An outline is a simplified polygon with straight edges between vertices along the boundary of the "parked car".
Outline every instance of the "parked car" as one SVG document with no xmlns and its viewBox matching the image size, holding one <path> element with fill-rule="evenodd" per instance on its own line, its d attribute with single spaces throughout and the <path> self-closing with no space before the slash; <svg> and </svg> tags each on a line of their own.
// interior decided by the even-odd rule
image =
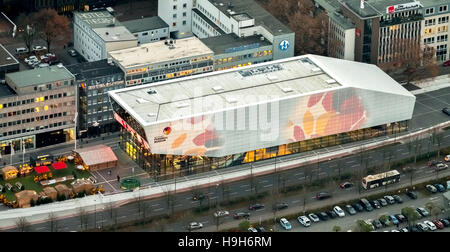
<svg viewBox="0 0 450 252">
<path fill-rule="evenodd" d="M 450 116 L 450 109 L 446 107 L 442 109 L 442 112 Z"/>
<path fill-rule="evenodd" d="M 274 211 L 276 208 L 276 210 L 280 210 L 288 208 L 288 204 L 286 203 L 278 203 L 273 206 Z"/>
<path fill-rule="evenodd" d="M 450 225 L 450 221 L 446 219 L 442 218 L 443 219 L 439 219 L 439 220 L 444 226 L 445 227 L 449 227 Z"/>
<path fill-rule="evenodd" d="M 425 232 L 429 231 L 429 227 L 426 225 L 422 223 L 417 223 L 419 224 L 416 224 L 417 229 L 421 232 Z"/>
<path fill-rule="evenodd" d="M 403 199 L 398 195 L 394 195 L 391 197 L 393 197 L 398 204 L 399 204 L 403 203 Z"/>
<path fill-rule="evenodd" d="M 68 52 L 69 55 L 73 57 L 76 57 L 78 55 L 76 51 L 73 49 L 69 49 Z"/>
<path fill-rule="evenodd" d="M 350 205 L 346 205 L 345 208 L 345 209 L 350 215 L 354 215 L 356 214 L 356 210 Z"/>
<path fill-rule="evenodd" d="M 16 54 L 28 53 L 30 51 L 26 48 L 22 47 L 18 48 L 16 48 Z"/>
<path fill-rule="evenodd" d="M 378 220 L 376 219 L 372 221 L 372 225 L 373 225 L 375 229 L 379 229 L 383 227 L 382 223 Z"/>
<path fill-rule="evenodd" d="M 390 222 L 389 219 L 384 219 L 380 218 L 379 221 L 386 227 L 390 226 Z"/>
<path fill-rule="evenodd" d="M 358 203 L 354 203 L 356 204 L 352 204 L 352 206 L 357 212 L 361 212 L 365 210 L 364 209 L 362 205 Z"/>
<path fill-rule="evenodd" d="M 446 190 L 446 189 L 443 185 L 439 184 L 435 184 L 434 186 L 438 191 L 439 192 L 445 192 Z"/>
<path fill-rule="evenodd" d="M 218 218 L 219 217 L 224 217 L 229 215 L 229 212 L 224 210 L 218 210 L 220 211 L 216 211 L 214 214 L 214 217 Z"/>
<path fill-rule="evenodd" d="M 311 225 L 311 221 L 305 216 L 299 216 L 297 219 L 301 225 L 302 224 L 305 227 L 309 227 Z"/>
<path fill-rule="evenodd" d="M 328 213 L 322 212 L 318 213 L 317 216 L 321 219 L 319 220 L 325 221 L 329 219 L 329 216 L 326 214 Z"/>
<path fill-rule="evenodd" d="M 444 68 L 445 67 L 446 67 L 450 66 L 450 60 L 446 61 L 443 63 Z"/>
<path fill-rule="evenodd" d="M 443 223 L 438 220 L 432 220 L 432 223 L 439 229 L 444 229 L 444 227 L 445 227 Z"/>
<path fill-rule="evenodd" d="M 395 204 L 396 202 L 396 200 L 393 196 L 387 195 L 383 197 L 385 199 L 387 203 L 391 204 Z"/>
<path fill-rule="evenodd" d="M 427 162 L 427 163 L 429 167 L 436 166 L 439 162 L 436 160 L 431 160 Z"/>
<path fill-rule="evenodd" d="M 203 227 L 203 224 L 198 222 L 191 222 L 188 226 L 188 230 L 190 230 L 199 229 Z"/>
<path fill-rule="evenodd" d="M 233 218 L 236 219 L 244 218 L 248 218 L 250 217 L 250 213 L 246 212 L 236 212 L 238 213 L 234 213 Z"/>
<path fill-rule="evenodd" d="M 398 225 L 399 223 L 398 219 L 393 215 L 391 215 L 390 214 L 389 219 L 394 225 Z"/>
<path fill-rule="evenodd" d="M 314 213 L 310 213 L 309 215 L 308 213 L 308 218 L 313 222 L 315 223 L 320 221 L 319 217 L 315 214 Z"/>
<path fill-rule="evenodd" d="M 33 61 L 38 61 L 38 58 L 35 56 L 33 55 L 29 57 L 24 59 L 24 62 L 28 64 L 28 62 Z"/>
<path fill-rule="evenodd" d="M 48 49 L 44 46 L 38 46 L 40 45 L 36 46 L 35 46 L 32 48 L 33 52 L 37 52 L 45 50 L 46 50 Z"/>
<path fill-rule="evenodd" d="M 434 231 L 438 228 L 430 221 L 426 220 L 425 222 L 424 220 L 424 224 L 430 229 L 428 230 Z"/>
<path fill-rule="evenodd" d="M 380 203 L 376 200 L 374 200 L 370 201 L 370 202 L 375 209 L 380 209 L 381 207 Z"/>
<path fill-rule="evenodd" d="M 388 205 L 387 201 L 383 198 L 381 198 L 377 200 L 380 204 L 383 208 L 384 207 Z"/>
<path fill-rule="evenodd" d="M 436 193 L 437 191 L 436 187 L 435 187 L 432 185 L 429 184 L 425 186 L 427 190 L 428 191 L 432 193 Z"/>
<path fill-rule="evenodd" d="M 436 165 L 436 169 L 439 171 L 444 170 L 448 168 L 448 165 L 443 163 L 439 163 Z"/>
<path fill-rule="evenodd" d="M 408 228 L 403 228 L 398 231 L 402 232 L 409 232 Z"/>
<path fill-rule="evenodd" d="M 332 219 L 336 218 L 339 216 L 333 211 L 328 211 L 326 212 L 328 216 Z"/>
<path fill-rule="evenodd" d="M 255 203 L 257 204 L 253 204 L 249 206 L 249 210 L 256 210 L 264 208 L 264 205 L 263 204 Z"/>
<path fill-rule="evenodd" d="M 258 232 L 258 230 L 257 229 L 253 227 L 249 227 L 248 230 L 250 232 Z"/>
<path fill-rule="evenodd" d="M 406 221 L 407 219 L 404 215 L 400 214 L 395 214 L 397 215 L 394 215 L 400 223 L 402 223 Z"/>
<path fill-rule="evenodd" d="M 345 217 L 345 213 L 344 212 L 339 206 L 335 206 L 333 209 L 334 212 L 340 217 Z"/>
<path fill-rule="evenodd" d="M 417 199 L 417 194 L 413 191 L 409 191 L 405 193 L 407 194 L 406 195 L 411 199 Z"/>
<path fill-rule="evenodd" d="M 446 186 L 447 190 L 450 190 L 450 180 L 446 181 Z"/>
<path fill-rule="evenodd" d="M 363 206 L 365 210 L 369 212 L 373 210 L 373 208 L 367 199 L 364 198 L 360 200 L 361 205 Z"/>
<path fill-rule="evenodd" d="M 292 227 L 289 221 L 285 218 L 281 218 L 280 221 L 280 225 L 286 230 L 290 230 Z"/>
<path fill-rule="evenodd" d="M 264 227 L 261 226 L 259 227 L 254 228 L 259 232 L 266 232 L 266 229 L 265 231 Z"/>
<path fill-rule="evenodd" d="M 425 209 L 421 207 L 417 208 L 416 207 L 417 212 L 423 217 L 425 217 L 429 216 L 429 212 Z"/>
<path fill-rule="evenodd" d="M 344 182 L 340 184 L 340 188 L 345 189 L 347 189 L 353 187 L 353 183 L 349 182 Z"/>
<path fill-rule="evenodd" d="M 330 196 L 332 195 L 327 192 L 321 192 L 316 195 L 316 199 L 321 200 L 326 199 L 332 197 Z"/>
</svg>

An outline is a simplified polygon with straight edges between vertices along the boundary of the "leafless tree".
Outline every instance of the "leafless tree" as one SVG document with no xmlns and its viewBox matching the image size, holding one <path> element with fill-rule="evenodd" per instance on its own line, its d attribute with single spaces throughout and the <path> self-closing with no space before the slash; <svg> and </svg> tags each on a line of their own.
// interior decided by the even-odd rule
<svg viewBox="0 0 450 252">
<path fill-rule="evenodd" d="M 47 44 L 47 48 L 50 53 L 52 44 L 55 43 L 62 45 L 66 44 L 70 40 L 70 36 L 67 35 L 71 33 L 70 22 L 68 18 L 63 15 L 59 15 L 56 10 L 50 9 L 42 9 L 34 15 L 34 18 L 37 26 L 37 30 L 40 38 L 44 40 Z"/>
<path fill-rule="evenodd" d="M 32 50 L 33 44 L 35 40 L 37 37 L 37 33 L 34 22 L 35 22 L 33 19 L 33 15 L 28 15 L 24 13 L 22 13 L 18 18 L 18 22 L 19 30 L 21 31 L 20 36 L 23 40 L 25 45 L 29 52 L 33 51 Z"/>
<path fill-rule="evenodd" d="M 48 216 L 49 223 L 50 227 L 50 232 L 58 232 L 58 221 L 56 216 L 52 211 Z"/>
<path fill-rule="evenodd" d="M 30 230 L 30 224 L 26 219 L 25 217 L 19 217 L 16 221 L 16 227 L 18 228 L 19 232 L 29 232 Z"/>
<path fill-rule="evenodd" d="M 80 230 L 87 230 L 88 226 L 88 215 L 85 209 L 81 207 L 78 210 L 78 214 L 80 222 Z"/>
</svg>

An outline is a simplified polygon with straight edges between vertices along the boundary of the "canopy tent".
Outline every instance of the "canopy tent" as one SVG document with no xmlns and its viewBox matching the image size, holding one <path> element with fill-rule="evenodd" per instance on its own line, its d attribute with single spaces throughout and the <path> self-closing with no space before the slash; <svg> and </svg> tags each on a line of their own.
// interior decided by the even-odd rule
<svg viewBox="0 0 450 252">
<path fill-rule="evenodd" d="M 67 165 L 63 162 L 54 162 L 52 165 L 52 166 L 55 170 L 66 169 L 67 167 Z"/>
<path fill-rule="evenodd" d="M 37 166 L 39 167 L 35 167 L 35 171 L 39 174 L 45 173 L 50 171 L 48 167 L 46 166 Z"/>
<path fill-rule="evenodd" d="M 88 167 L 91 171 L 112 168 L 116 168 L 118 160 L 112 149 L 108 146 L 104 145 L 97 145 L 95 146 L 79 149 L 76 152 L 81 159 L 84 165 Z"/>
</svg>

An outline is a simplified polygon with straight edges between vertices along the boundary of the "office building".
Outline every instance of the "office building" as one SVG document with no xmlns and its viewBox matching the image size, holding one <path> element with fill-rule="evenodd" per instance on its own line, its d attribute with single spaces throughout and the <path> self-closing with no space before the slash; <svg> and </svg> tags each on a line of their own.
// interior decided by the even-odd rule
<svg viewBox="0 0 450 252">
<path fill-rule="evenodd" d="M 139 19 L 127 21 L 122 23 L 138 40 L 138 44 L 143 44 L 168 39 L 169 37 L 169 25 L 166 23 L 159 16 L 152 17 Z"/>
</svg>

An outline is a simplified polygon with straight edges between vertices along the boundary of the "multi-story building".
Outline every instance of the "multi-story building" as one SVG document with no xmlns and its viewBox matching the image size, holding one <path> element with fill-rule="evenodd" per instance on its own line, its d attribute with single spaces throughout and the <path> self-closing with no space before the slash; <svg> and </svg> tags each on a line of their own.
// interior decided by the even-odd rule
<svg viewBox="0 0 450 252">
<path fill-rule="evenodd" d="M 76 111 L 76 91 L 74 77 L 66 68 L 57 66 L 48 67 L 6 74 L 6 84 L 0 84 L 0 151 L 4 154 L 11 153 L 11 144 L 16 151 L 22 150 L 23 144 L 27 149 L 38 148 L 70 141 L 74 139 L 75 124 L 74 119 Z"/>
<path fill-rule="evenodd" d="M 224 71 L 219 71 L 151 84 L 127 88 L 109 92 L 116 120 L 123 126 L 122 130 L 121 146 L 126 153 L 142 167 L 146 169 L 152 178 L 163 179 L 177 175 L 183 176 L 277 157 L 395 133 L 406 130 L 414 109 L 415 97 L 376 66 L 367 64 L 319 56 L 307 55 Z M 348 74 L 350 68 L 353 74 Z"/>
<path fill-rule="evenodd" d="M 23 9 L 29 12 L 38 11 L 42 9 L 55 9 L 60 13 L 69 14 L 73 11 L 86 11 L 98 8 L 102 8 L 110 6 L 114 6 L 118 0 L 20 0 L 22 1 L 15 1 L 20 3 Z"/>
<path fill-rule="evenodd" d="M 93 62 L 87 62 L 69 66 L 67 68 L 75 77 L 76 83 L 78 87 L 78 121 L 77 130 L 81 136 L 92 136 L 107 132 L 113 132 L 119 130 L 117 123 L 113 118 L 112 110 L 107 92 L 125 87 L 124 74 L 122 70 L 113 63 L 108 63 L 106 59 Z"/>
<path fill-rule="evenodd" d="M 192 36 L 191 21 L 193 4 L 193 0 L 158 0 L 158 16 L 166 22 L 169 26 L 170 37 L 178 39 Z"/>
<path fill-rule="evenodd" d="M 19 63 L 17 59 L 10 53 L 5 48 L 1 43 L 0 46 L 0 81 L 4 80 L 7 73 L 19 71 L 20 64 Z"/>
<path fill-rule="evenodd" d="M 129 32 L 127 28 L 117 21 L 115 17 L 108 11 L 96 11 L 92 12 L 74 12 L 74 26 L 73 30 L 74 36 L 74 48 L 88 61 L 97 61 L 107 58 L 108 52 L 137 46 L 138 39 L 133 34 Z"/>
<path fill-rule="evenodd" d="M 158 16 L 152 17 L 132 20 L 123 22 L 122 23 L 138 40 L 138 44 L 150 43 L 153 42 L 168 39 L 169 37 L 169 25 L 163 20 Z"/>
<path fill-rule="evenodd" d="M 126 86 L 130 86 L 186 76 L 213 71 L 213 52 L 195 36 L 183 39 L 162 41 L 151 43 L 141 45 L 137 47 L 110 52 L 109 57 L 116 65 L 120 67 L 125 74 L 125 80 Z"/>
<path fill-rule="evenodd" d="M 445 61 L 449 59 L 449 55 L 448 51 L 450 46 L 449 38 L 450 32 L 449 34 L 450 2 L 447 0 L 429 0 L 427 1 L 422 1 L 424 12 L 423 10 L 424 19 L 422 23 L 422 30 L 421 32 L 423 45 L 434 49 L 437 61 Z"/>
</svg>

